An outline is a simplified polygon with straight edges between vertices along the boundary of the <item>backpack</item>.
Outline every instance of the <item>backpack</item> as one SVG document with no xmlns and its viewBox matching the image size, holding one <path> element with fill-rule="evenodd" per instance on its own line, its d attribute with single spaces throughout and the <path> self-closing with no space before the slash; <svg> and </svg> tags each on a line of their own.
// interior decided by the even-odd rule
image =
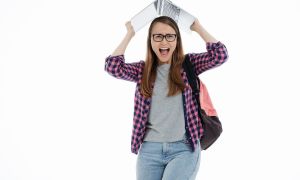
<svg viewBox="0 0 300 180">
<path fill-rule="evenodd" d="M 186 73 L 188 80 L 189 83 L 192 88 L 192 92 L 193 98 L 195 98 L 197 102 L 198 106 L 198 113 L 200 116 L 202 126 L 204 131 L 203 135 L 200 140 L 201 147 L 202 151 L 207 149 L 218 139 L 222 132 L 223 131 L 221 122 L 220 121 L 216 111 L 214 108 L 211 100 L 209 94 L 205 85 L 199 78 L 196 74 L 194 70 L 193 64 L 190 62 L 189 57 L 190 56 L 186 55 L 183 63 L 183 67 Z"/>
</svg>

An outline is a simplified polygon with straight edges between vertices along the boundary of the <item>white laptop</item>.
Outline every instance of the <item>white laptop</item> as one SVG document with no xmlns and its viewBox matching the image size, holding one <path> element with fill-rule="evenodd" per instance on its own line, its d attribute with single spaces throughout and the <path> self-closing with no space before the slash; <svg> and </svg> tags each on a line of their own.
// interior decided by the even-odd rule
<svg viewBox="0 0 300 180">
<path fill-rule="evenodd" d="M 168 16 L 175 20 L 180 28 L 188 32 L 191 32 L 190 27 L 193 23 L 195 21 L 195 17 L 186 11 L 176 5 L 169 0 L 156 0 L 150 4 L 137 14 L 131 19 L 131 23 L 136 33 L 138 31 L 157 17 L 162 16 Z"/>
</svg>

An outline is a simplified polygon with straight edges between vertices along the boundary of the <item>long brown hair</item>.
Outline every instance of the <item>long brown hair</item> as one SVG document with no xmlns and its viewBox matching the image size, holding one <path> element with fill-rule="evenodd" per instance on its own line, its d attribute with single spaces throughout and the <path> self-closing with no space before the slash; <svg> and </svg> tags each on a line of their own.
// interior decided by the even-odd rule
<svg viewBox="0 0 300 180">
<path fill-rule="evenodd" d="M 168 25 L 174 29 L 177 36 L 177 42 L 176 47 L 172 55 L 172 58 L 170 68 L 168 84 L 169 89 L 168 96 L 172 96 L 184 90 L 185 86 L 181 76 L 181 69 L 184 58 L 184 56 L 181 37 L 179 29 L 176 23 L 172 18 L 165 16 L 160 16 L 152 21 L 149 28 L 148 33 L 147 46 L 147 50 L 144 70 L 143 71 L 143 75 L 141 85 L 141 92 L 143 96 L 147 97 L 151 97 L 153 88 L 152 84 L 154 83 L 156 76 L 156 71 L 159 64 L 159 60 L 151 46 L 151 36 L 152 30 L 155 24 L 159 22 L 163 23 Z"/>
</svg>

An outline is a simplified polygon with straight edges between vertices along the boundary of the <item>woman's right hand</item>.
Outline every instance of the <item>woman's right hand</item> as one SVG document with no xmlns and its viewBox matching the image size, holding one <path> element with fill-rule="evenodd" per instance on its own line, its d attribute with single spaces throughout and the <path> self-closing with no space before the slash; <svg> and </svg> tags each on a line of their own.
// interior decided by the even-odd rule
<svg viewBox="0 0 300 180">
<path fill-rule="evenodd" d="M 133 26 L 132 26 L 130 21 L 128 21 L 127 23 L 126 21 L 125 27 L 126 25 L 127 33 L 130 37 L 132 37 L 136 34 L 135 33 Z"/>
<path fill-rule="evenodd" d="M 127 32 L 124 38 L 119 45 L 111 55 L 113 56 L 122 55 L 124 54 L 127 47 L 131 39 L 135 34 L 135 32 L 133 26 L 132 26 L 130 21 L 128 21 L 127 23 L 126 21 L 125 27 L 126 25 Z"/>
</svg>

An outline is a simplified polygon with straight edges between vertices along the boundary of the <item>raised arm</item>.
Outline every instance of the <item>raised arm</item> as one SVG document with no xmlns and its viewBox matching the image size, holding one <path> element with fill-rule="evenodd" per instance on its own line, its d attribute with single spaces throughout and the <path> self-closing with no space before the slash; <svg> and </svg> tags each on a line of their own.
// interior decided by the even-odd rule
<svg viewBox="0 0 300 180">
<path fill-rule="evenodd" d="M 200 35 L 201 38 L 206 42 L 206 46 L 207 52 L 199 53 L 191 53 L 189 54 L 190 60 L 194 65 L 197 76 L 207 70 L 211 69 L 220 65 L 224 63 L 228 59 L 228 55 L 227 50 L 224 44 L 217 40 L 207 31 L 204 28 L 199 22 L 197 18 L 191 26 L 191 30 L 196 32 L 196 33 Z"/>
<path fill-rule="evenodd" d="M 200 23 L 198 19 L 197 18 L 191 26 L 191 30 L 194 31 L 199 34 L 202 39 L 207 43 L 216 43 L 218 42 L 209 32 L 204 29 L 204 28 Z"/>
<path fill-rule="evenodd" d="M 124 54 L 128 44 L 135 33 L 132 26 L 130 22 L 126 23 L 127 32 L 125 36 L 119 45 L 111 55 L 106 58 L 105 65 L 105 71 L 106 71 L 111 75 L 119 79 L 127 80 L 130 81 L 137 82 L 139 74 L 141 74 L 144 63 L 143 61 L 132 63 L 125 63 L 125 61 Z"/>
<path fill-rule="evenodd" d="M 111 55 L 113 56 L 124 55 L 126 49 L 130 41 L 135 34 L 134 30 L 129 20 L 125 25 L 127 30 L 127 32 L 125 36 L 121 42 L 115 50 Z"/>
</svg>

